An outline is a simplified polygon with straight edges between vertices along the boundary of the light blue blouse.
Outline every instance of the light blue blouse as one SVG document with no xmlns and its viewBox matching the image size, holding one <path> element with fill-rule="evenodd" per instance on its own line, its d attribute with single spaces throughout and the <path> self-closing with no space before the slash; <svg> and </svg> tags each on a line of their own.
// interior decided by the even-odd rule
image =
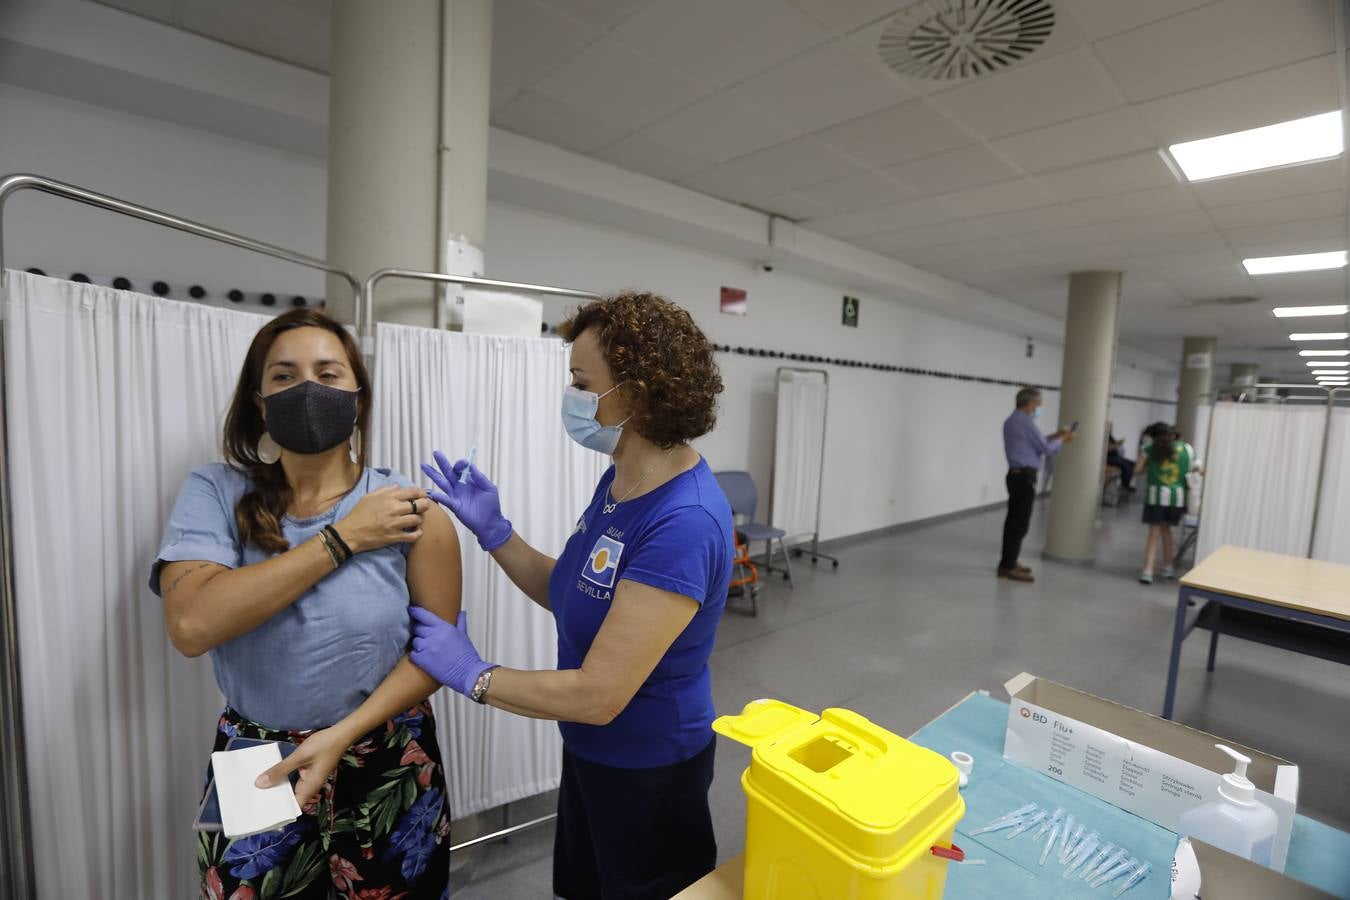
<svg viewBox="0 0 1350 900">
<path fill-rule="evenodd" d="M 308 730 L 332 725 L 358 707 L 392 670 L 407 648 L 410 634 L 405 554 L 411 545 L 402 543 L 358 554 L 316 584 L 292 604 L 259 627 L 210 651 L 217 682 L 229 705 L 246 718 L 277 730 Z M 160 594 L 160 573 L 166 562 L 200 560 L 236 568 L 264 561 L 274 554 L 241 545 L 234 517 L 235 504 L 251 487 L 247 475 L 224 464 L 212 464 L 192 471 L 176 500 L 150 579 L 151 590 Z M 411 486 L 409 479 L 390 470 L 366 468 L 354 489 L 324 515 L 305 519 L 283 518 L 283 533 L 293 548 L 314 536 L 320 529 L 345 517 L 365 494 L 389 484 Z"/>
</svg>

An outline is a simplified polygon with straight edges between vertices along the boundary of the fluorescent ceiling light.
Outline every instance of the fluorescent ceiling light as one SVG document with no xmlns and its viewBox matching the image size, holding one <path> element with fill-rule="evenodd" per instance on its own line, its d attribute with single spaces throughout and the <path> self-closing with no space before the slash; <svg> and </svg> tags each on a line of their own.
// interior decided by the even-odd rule
<svg viewBox="0 0 1350 900">
<path fill-rule="evenodd" d="M 1311 375 L 1318 376 L 1350 377 L 1350 373 L 1348 373 L 1344 370 L 1340 369 L 1317 369 L 1312 371 Z"/>
<path fill-rule="evenodd" d="M 1243 264 L 1250 275 L 1259 275 L 1320 270 L 1344 267 L 1346 263 L 1346 251 L 1336 251 L 1244 259 Z"/>
<path fill-rule="evenodd" d="M 1343 151 L 1341 112 L 1337 110 L 1317 115 L 1262 127 L 1168 146 L 1168 151 L 1182 170 L 1188 182 L 1335 157 Z"/>
<path fill-rule="evenodd" d="M 1289 336 L 1291 341 L 1332 341 L 1345 340 L 1350 337 L 1350 333 L 1344 332 L 1325 332 L 1323 333 L 1294 333 Z"/>
<path fill-rule="evenodd" d="M 1318 368 L 1327 367 L 1341 367 L 1350 366 L 1350 362 L 1345 361 L 1323 360 L 1309 361 L 1305 364 L 1310 367 Z"/>
<path fill-rule="evenodd" d="M 1289 317 L 1333 316 L 1350 314 L 1350 305 L 1329 305 L 1325 306 L 1283 307 L 1273 309 L 1273 315 L 1283 318 Z"/>
<path fill-rule="evenodd" d="M 1350 356 L 1350 350 L 1301 350 L 1299 356 L 1308 357 L 1339 357 Z"/>
</svg>

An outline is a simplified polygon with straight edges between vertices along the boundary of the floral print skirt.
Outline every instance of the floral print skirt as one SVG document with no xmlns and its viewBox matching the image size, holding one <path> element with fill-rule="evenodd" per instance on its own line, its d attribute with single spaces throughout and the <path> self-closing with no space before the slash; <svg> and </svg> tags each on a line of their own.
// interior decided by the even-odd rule
<svg viewBox="0 0 1350 900">
<path fill-rule="evenodd" d="M 220 831 L 199 833 L 197 857 L 202 879 L 201 896 L 207 900 L 303 900 L 334 897 L 352 900 L 440 900 L 448 896 L 450 815 L 443 768 L 430 706 L 423 703 L 372 731 L 351 747 L 317 797 L 305 807 L 303 816 L 283 830 L 229 841 Z M 223 750 L 233 736 L 301 744 L 312 732 L 277 731 L 252 723 L 228 708 L 220 719 L 214 750 Z"/>
</svg>

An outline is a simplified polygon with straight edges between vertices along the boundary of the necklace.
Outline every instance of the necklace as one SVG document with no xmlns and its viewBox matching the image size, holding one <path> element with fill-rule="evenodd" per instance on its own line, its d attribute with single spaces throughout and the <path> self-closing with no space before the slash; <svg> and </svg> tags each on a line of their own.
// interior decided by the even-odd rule
<svg viewBox="0 0 1350 900">
<path fill-rule="evenodd" d="M 607 515 L 613 513 L 619 503 L 623 502 L 629 498 L 645 481 L 649 475 L 665 461 L 673 452 L 677 448 L 671 447 L 668 451 L 649 468 L 644 473 L 634 486 L 627 491 L 623 497 L 604 504 L 603 513 Z M 612 488 L 609 493 L 610 497 L 613 498 Z"/>
</svg>

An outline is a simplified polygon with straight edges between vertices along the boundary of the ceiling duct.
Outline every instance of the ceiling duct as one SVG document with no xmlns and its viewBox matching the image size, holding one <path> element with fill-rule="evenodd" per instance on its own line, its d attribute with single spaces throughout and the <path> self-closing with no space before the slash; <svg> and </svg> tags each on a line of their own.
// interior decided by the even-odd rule
<svg viewBox="0 0 1350 900">
<path fill-rule="evenodd" d="M 968 81 L 990 75 L 1021 62 L 1046 43 L 1055 28 L 1056 16 L 1051 0 L 921 0 L 898 13 L 888 21 L 878 40 L 878 53 L 888 66 L 902 76 L 948 82 Z"/>
</svg>

